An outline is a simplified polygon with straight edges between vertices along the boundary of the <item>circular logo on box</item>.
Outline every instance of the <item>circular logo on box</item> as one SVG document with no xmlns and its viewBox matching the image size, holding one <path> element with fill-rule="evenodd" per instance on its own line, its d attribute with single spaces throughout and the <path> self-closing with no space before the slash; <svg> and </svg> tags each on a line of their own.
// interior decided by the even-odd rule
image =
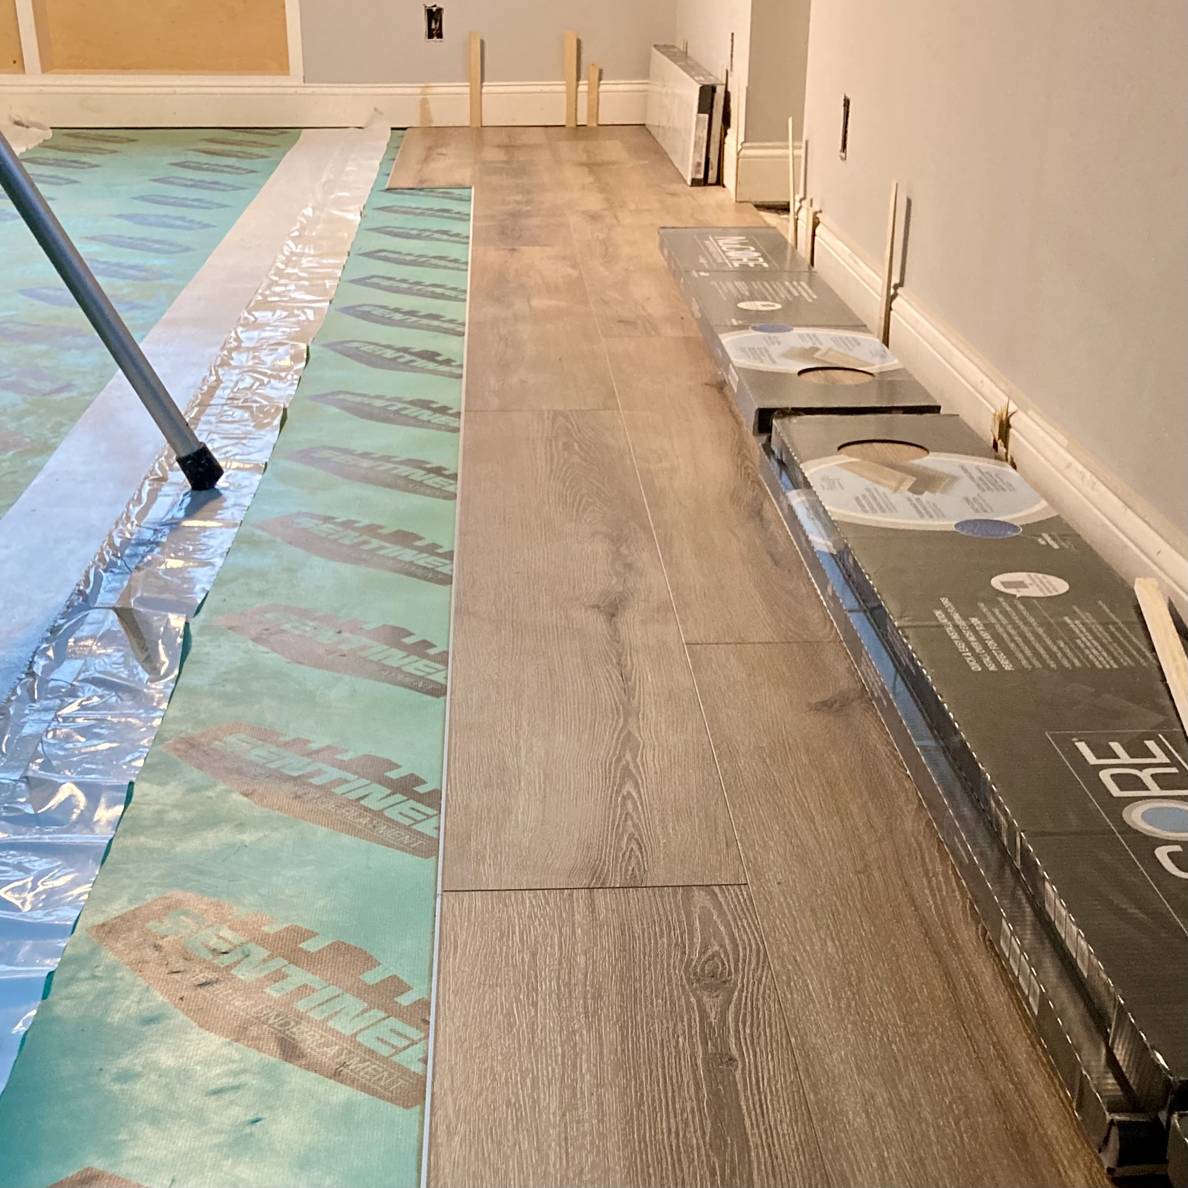
<svg viewBox="0 0 1188 1188">
<path fill-rule="evenodd" d="M 991 579 L 992 586 L 1001 593 L 1021 598 L 1042 598 L 1059 596 L 1067 592 L 1070 587 L 1068 582 L 1058 576 L 1035 572 L 1013 572 L 998 575 Z"/>
<path fill-rule="evenodd" d="M 781 303 L 762 300 L 745 300 L 737 303 L 737 308 L 751 312 L 775 312 L 782 308 Z"/>
<path fill-rule="evenodd" d="M 845 444 L 837 454 L 803 463 L 803 471 L 835 520 L 892 528 L 933 531 L 960 530 L 972 536 L 1003 537 L 1019 530 L 1017 526 L 1052 516 L 1050 505 L 1009 465 L 995 460 L 959 454 L 933 453 L 907 442 L 873 441 Z"/>
</svg>

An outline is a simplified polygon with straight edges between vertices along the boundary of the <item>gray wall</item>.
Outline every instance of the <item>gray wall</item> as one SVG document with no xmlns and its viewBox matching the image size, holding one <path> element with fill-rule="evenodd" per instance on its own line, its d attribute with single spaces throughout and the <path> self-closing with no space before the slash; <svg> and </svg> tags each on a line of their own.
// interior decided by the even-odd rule
<svg viewBox="0 0 1188 1188">
<path fill-rule="evenodd" d="M 802 134 L 810 18 L 810 0 L 752 0 L 752 13 L 745 137 L 750 142 L 786 142 L 788 135 L 788 118 L 793 117 L 796 139 L 801 139 Z"/>
<path fill-rule="evenodd" d="M 890 182 L 897 178 L 913 200 L 906 283 L 920 303 L 965 339 L 1095 463 L 1151 505 L 1157 526 L 1184 533 L 1188 514 L 1188 271 L 1185 98 L 1188 86 L 1188 9 L 1182 0 L 1148 0 L 1132 5 L 1109 0 L 1001 0 L 988 4 L 927 0 L 813 0 L 807 85 L 808 191 L 833 226 L 873 265 L 882 254 Z M 837 151 L 842 92 L 852 99 L 848 160 L 840 162 Z"/>
<path fill-rule="evenodd" d="M 651 44 L 673 40 L 675 0 L 443 0 L 445 40 L 428 43 L 424 38 L 423 4 L 416 0 L 301 0 L 303 52 L 306 82 L 415 83 L 464 82 L 467 77 L 467 35 L 472 31 L 482 32 L 485 40 L 485 80 L 493 82 L 560 80 L 563 69 L 562 34 L 570 28 L 582 39 L 582 74 L 590 61 L 603 66 L 603 79 L 647 79 Z"/>
</svg>

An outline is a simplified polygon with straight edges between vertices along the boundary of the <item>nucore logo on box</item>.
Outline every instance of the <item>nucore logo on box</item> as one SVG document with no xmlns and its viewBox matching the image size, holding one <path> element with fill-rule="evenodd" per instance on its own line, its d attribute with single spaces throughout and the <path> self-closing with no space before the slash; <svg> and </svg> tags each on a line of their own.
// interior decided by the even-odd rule
<svg viewBox="0 0 1188 1188">
<path fill-rule="evenodd" d="M 1112 823 L 1150 840 L 1156 860 L 1167 873 L 1180 880 L 1188 880 L 1188 766 L 1182 746 L 1164 732 L 1123 732 L 1095 731 L 1075 733 L 1049 733 L 1049 737 L 1087 792 L 1104 810 Z"/>
</svg>

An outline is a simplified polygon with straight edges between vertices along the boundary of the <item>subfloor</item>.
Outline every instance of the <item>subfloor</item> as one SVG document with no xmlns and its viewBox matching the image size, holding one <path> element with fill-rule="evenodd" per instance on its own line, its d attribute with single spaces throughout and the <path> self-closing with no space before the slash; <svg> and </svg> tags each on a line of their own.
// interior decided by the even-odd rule
<svg viewBox="0 0 1188 1188">
<path fill-rule="evenodd" d="M 757 472 L 754 454 L 655 245 L 659 225 L 758 223 L 759 215 L 714 191 L 684 188 L 645 130 L 426 129 L 409 132 L 391 184 L 476 189 L 450 701 L 439 988 L 429 1150 L 433 1185 L 1081 1185 L 1103 1180 L 939 842 L 822 608 Z"/>
</svg>

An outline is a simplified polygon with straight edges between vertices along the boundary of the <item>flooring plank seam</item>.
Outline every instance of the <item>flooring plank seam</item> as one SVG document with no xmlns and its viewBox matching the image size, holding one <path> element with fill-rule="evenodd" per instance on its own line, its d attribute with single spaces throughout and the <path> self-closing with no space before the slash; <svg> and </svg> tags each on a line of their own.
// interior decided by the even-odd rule
<svg viewBox="0 0 1188 1188">
<path fill-rule="evenodd" d="M 671 608 L 680 636 L 683 653 L 696 698 L 701 721 L 710 750 L 722 798 L 730 820 L 740 861 L 746 880 L 743 884 L 745 897 L 751 908 L 763 955 L 770 969 L 775 967 L 763 917 L 758 910 L 751 887 L 747 860 L 715 743 L 680 616 L 634 446 L 632 442 L 604 335 L 599 334 L 616 398 L 618 414 L 647 516 Z M 797 1054 L 793 1050 L 791 1059 L 797 1083 L 804 1098 L 819 1167 L 826 1167 L 819 1128 Z M 788 1007 L 778 979 L 773 977 L 776 1001 L 789 1038 L 794 1035 Z"/>
</svg>

